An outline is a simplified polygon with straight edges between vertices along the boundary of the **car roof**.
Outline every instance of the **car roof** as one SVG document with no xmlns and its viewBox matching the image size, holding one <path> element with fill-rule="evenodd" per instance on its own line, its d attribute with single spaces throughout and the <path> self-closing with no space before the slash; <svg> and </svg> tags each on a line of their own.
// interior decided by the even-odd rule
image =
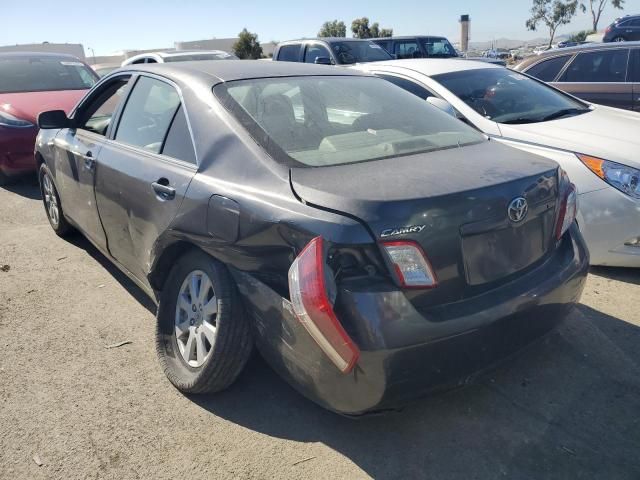
<svg viewBox="0 0 640 480">
<path fill-rule="evenodd" d="M 185 55 L 199 55 L 222 54 L 226 54 L 227 52 L 220 50 L 179 50 L 177 51 L 166 51 L 150 52 L 150 54 L 155 54 L 159 56 L 164 58 L 169 57 L 173 57 Z"/>
<path fill-rule="evenodd" d="M 405 59 L 375 62 L 362 65 L 365 70 L 374 70 L 378 67 L 392 67 L 409 69 L 430 76 L 461 71 L 482 69 L 501 68 L 505 67 L 487 62 L 469 60 L 458 58 L 442 59 L 438 58 L 424 59 Z"/>
<path fill-rule="evenodd" d="M 70 54 L 57 53 L 45 52 L 0 52 L 0 58 L 7 57 L 7 58 L 12 57 L 16 58 L 23 57 L 27 57 L 31 58 L 36 57 L 59 58 L 69 59 L 73 59 L 77 61 L 82 61 L 77 57 Z"/>
<path fill-rule="evenodd" d="M 447 37 L 440 35 L 407 35 L 403 36 L 383 37 L 372 38 L 369 40 L 409 40 L 414 39 L 431 38 L 446 39 Z"/>
<path fill-rule="evenodd" d="M 291 43 L 314 42 L 324 42 L 328 43 L 337 42 L 369 42 L 373 39 L 360 39 L 356 38 L 336 37 L 317 37 L 315 38 L 308 38 L 296 39 L 284 41 L 279 43 L 279 45 L 283 45 Z"/>
<path fill-rule="evenodd" d="M 153 64 L 138 64 L 125 66 L 119 71 L 144 71 L 168 76 L 185 78 L 189 75 L 203 79 L 208 77 L 221 82 L 247 79 L 298 76 L 361 76 L 366 74 L 354 70 L 338 67 L 291 62 L 265 62 L 253 60 L 228 60 L 222 61 L 210 60 L 197 61 L 177 62 Z"/>
</svg>

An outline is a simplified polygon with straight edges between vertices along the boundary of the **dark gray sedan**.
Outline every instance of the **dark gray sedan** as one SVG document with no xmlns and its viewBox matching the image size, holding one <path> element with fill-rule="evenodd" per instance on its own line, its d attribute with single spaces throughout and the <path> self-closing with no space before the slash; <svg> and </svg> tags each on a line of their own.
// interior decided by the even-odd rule
<svg viewBox="0 0 640 480">
<path fill-rule="evenodd" d="M 522 347 L 563 319 L 579 299 L 587 272 L 588 254 L 575 222 L 575 189 L 557 164 L 498 144 L 409 93 L 381 79 L 345 69 L 288 63 L 231 61 L 137 66 L 105 76 L 68 117 L 61 111 L 42 112 L 36 148 L 44 205 L 53 229 L 62 237 L 77 229 L 158 303 L 157 351 L 166 376 L 180 390 L 193 393 L 219 391 L 230 385 L 242 370 L 255 343 L 271 365 L 299 391 L 329 409 L 351 415 L 386 409 L 472 373 Z"/>
</svg>

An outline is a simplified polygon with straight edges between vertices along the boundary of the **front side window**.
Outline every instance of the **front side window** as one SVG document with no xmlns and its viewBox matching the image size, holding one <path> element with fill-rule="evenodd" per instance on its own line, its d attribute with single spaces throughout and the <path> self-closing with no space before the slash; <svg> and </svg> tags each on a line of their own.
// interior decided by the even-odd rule
<svg viewBox="0 0 640 480">
<path fill-rule="evenodd" d="M 566 116 L 584 113 L 590 111 L 586 105 L 539 82 L 519 73 L 502 68 L 487 68 L 447 73 L 433 76 L 433 79 L 441 84 L 483 117 L 499 123 L 511 123 L 515 124 L 534 123 L 556 119 Z"/>
<path fill-rule="evenodd" d="M 395 45 L 395 52 L 397 59 L 418 58 L 422 57 L 418 43 L 415 41 L 410 41 L 408 42 L 397 42 Z"/>
<path fill-rule="evenodd" d="M 18 56 L 7 56 L 0 59 L 0 93 L 8 93 L 46 91 L 81 90 L 90 89 L 97 81 L 98 76 L 83 63 L 71 58 L 22 55 Z"/>
<path fill-rule="evenodd" d="M 625 82 L 626 77 L 629 49 L 616 49 L 614 50 L 607 50 L 581 53 L 576 56 L 560 78 L 559 82 L 603 82 L 607 83 L 616 82 Z"/>
<path fill-rule="evenodd" d="M 422 41 L 423 47 L 426 52 L 428 57 L 443 58 L 448 58 L 457 57 L 458 55 L 455 49 L 451 44 L 446 38 L 429 38 Z"/>
<path fill-rule="evenodd" d="M 308 45 L 305 52 L 304 63 L 315 63 L 316 58 L 321 57 L 327 58 L 331 58 L 330 52 L 323 46 L 319 45 Z"/>
<path fill-rule="evenodd" d="M 293 44 L 289 45 L 284 45 L 279 48 L 277 60 L 279 61 L 294 62 L 298 62 L 299 58 L 301 45 L 299 44 Z"/>
<path fill-rule="evenodd" d="M 348 76 L 329 76 L 325 77 L 299 77 L 232 81 L 215 87 L 216 94 L 252 135 L 276 160 L 295 165 L 313 167 L 344 164 L 430 151 L 484 141 L 483 136 L 452 117 L 409 93 L 398 88 L 379 78 Z M 299 94 L 300 100 L 297 106 L 293 101 Z"/>
<path fill-rule="evenodd" d="M 331 42 L 331 47 L 338 64 L 349 64 L 382 61 L 394 59 L 391 55 L 379 45 L 369 41 L 346 41 Z"/>
<path fill-rule="evenodd" d="M 97 96 L 92 99 L 78 111 L 79 128 L 104 136 L 106 135 L 109 126 L 117 108 L 125 95 L 129 77 L 124 77 L 108 84 Z"/>
<path fill-rule="evenodd" d="M 139 147 L 154 153 L 160 153 L 167 132 L 180 104 L 180 98 L 174 87 L 162 81 L 152 78 L 141 76 L 135 84 L 124 108 L 115 137 L 116 141 Z"/>
<path fill-rule="evenodd" d="M 564 55 L 545 60 L 535 65 L 526 71 L 527 74 L 546 82 L 550 82 L 554 81 L 564 66 L 571 57 L 571 55 Z"/>
</svg>

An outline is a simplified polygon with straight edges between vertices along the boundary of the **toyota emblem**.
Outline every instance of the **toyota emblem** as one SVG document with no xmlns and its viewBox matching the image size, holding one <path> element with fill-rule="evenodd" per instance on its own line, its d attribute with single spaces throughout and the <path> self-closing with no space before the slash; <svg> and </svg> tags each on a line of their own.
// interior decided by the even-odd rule
<svg viewBox="0 0 640 480">
<path fill-rule="evenodd" d="M 519 223 L 526 217 L 528 210 L 528 205 L 526 199 L 523 197 L 517 197 L 511 201 L 508 207 L 508 215 L 511 221 L 515 223 Z"/>
</svg>

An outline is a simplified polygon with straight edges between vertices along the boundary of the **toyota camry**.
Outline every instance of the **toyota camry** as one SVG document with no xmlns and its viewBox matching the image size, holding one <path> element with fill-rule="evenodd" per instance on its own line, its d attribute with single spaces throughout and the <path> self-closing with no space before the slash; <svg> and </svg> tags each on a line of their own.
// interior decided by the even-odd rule
<svg viewBox="0 0 640 480">
<path fill-rule="evenodd" d="M 216 392 L 229 386 L 241 372 L 255 344 L 274 369 L 303 394 L 330 410 L 353 415 L 391 408 L 485 368 L 545 333 L 570 312 L 581 295 L 588 267 L 588 252 L 575 222 L 576 190 L 556 163 L 495 142 L 411 94 L 377 77 L 340 68 L 277 62 L 202 62 L 131 66 L 104 77 L 68 116 L 60 110 L 40 114 L 36 153 L 44 207 L 52 227 L 61 237 L 77 229 L 158 303 L 156 344 L 160 362 L 171 383 L 186 393 Z"/>
</svg>

